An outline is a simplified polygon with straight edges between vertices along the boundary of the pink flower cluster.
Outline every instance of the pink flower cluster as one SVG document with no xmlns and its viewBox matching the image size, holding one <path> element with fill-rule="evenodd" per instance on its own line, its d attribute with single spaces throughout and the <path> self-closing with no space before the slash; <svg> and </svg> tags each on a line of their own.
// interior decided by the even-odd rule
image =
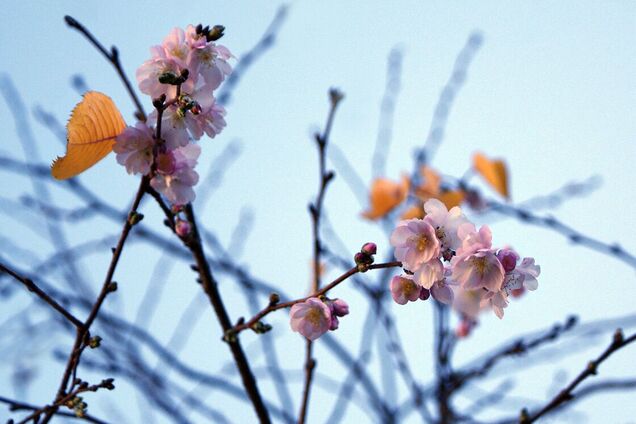
<svg viewBox="0 0 636 424">
<path fill-rule="evenodd" d="M 218 26 L 213 28 L 189 25 L 185 30 L 178 28 L 173 29 L 160 45 L 151 47 L 151 58 L 142 64 L 136 74 L 141 92 L 151 96 L 156 107 L 161 109 L 161 133 L 159 139 L 154 126 L 158 119 L 157 109 L 149 115 L 149 123 L 139 122 L 133 127 L 127 127 L 117 138 L 113 148 L 118 162 L 126 167 L 127 173 L 134 174 L 151 175 L 151 186 L 174 204 L 187 204 L 195 199 L 194 187 L 200 178 L 194 169 L 200 152 L 200 147 L 192 143 L 205 134 L 213 139 L 226 125 L 224 108 L 216 103 L 214 92 L 232 71 L 228 61 L 232 56 L 228 49 L 214 42 L 223 35 L 223 27 Z"/>
<path fill-rule="evenodd" d="M 538 285 L 537 279 L 541 268 L 534 264 L 534 258 L 520 259 L 519 255 L 511 248 L 493 249 L 491 230 L 485 225 L 478 230 L 463 214 L 458 206 L 448 211 L 444 204 L 436 199 L 430 199 L 424 205 L 426 216 L 422 219 L 412 219 L 401 221 L 391 235 L 391 243 L 395 248 L 395 258 L 401 262 L 406 273 L 392 278 L 390 288 L 393 299 L 400 305 L 420 299 L 425 300 L 430 296 L 440 302 L 453 306 L 461 315 L 464 321 L 459 331 L 467 334 L 479 311 L 491 307 L 498 317 L 502 318 L 510 295 L 518 295 L 525 290 L 535 290 Z"/>
<path fill-rule="evenodd" d="M 308 339 L 312 341 L 318 338 L 329 330 L 336 330 L 339 326 L 339 317 L 343 317 L 349 313 L 349 308 L 347 303 L 340 299 L 331 300 L 323 298 L 312 297 L 303 302 L 300 302 L 293 305 L 290 312 L 290 324 L 293 331 L 298 332 Z"/>
</svg>

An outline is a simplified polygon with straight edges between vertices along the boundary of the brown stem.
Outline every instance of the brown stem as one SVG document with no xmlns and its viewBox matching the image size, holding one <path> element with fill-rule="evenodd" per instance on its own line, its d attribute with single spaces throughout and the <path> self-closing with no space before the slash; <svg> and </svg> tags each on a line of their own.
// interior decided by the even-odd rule
<svg viewBox="0 0 636 424">
<path fill-rule="evenodd" d="M 90 328 L 97 316 L 108 294 L 110 293 L 113 276 L 122 253 L 124 245 L 132 228 L 138 221 L 135 217 L 137 210 L 145 192 L 149 182 L 149 178 L 145 175 L 141 181 L 127 219 L 122 230 L 120 237 L 111 259 L 102 288 L 86 320 L 77 330 L 75 342 L 68 359 L 67 364 L 58 389 L 54 404 L 44 417 L 43 424 L 47 423 L 58 408 L 57 404 L 59 400 L 65 397 L 69 381 L 78 365 L 83 347 L 87 342 L 90 334 Z"/>
<path fill-rule="evenodd" d="M 225 335 L 233 327 L 219 291 L 217 283 L 213 276 L 205 256 L 202 245 L 192 206 L 189 203 L 185 208 L 185 213 L 192 229 L 186 245 L 190 250 L 195 260 L 201 284 L 209 299 Z M 238 337 L 226 338 L 226 339 L 248 395 L 252 402 L 256 413 L 261 423 L 271 423 L 270 418 L 259 391 L 253 374 L 246 356 L 240 344 Z"/>
<path fill-rule="evenodd" d="M 93 36 L 91 32 L 75 19 L 68 15 L 64 17 L 65 21 L 70 27 L 74 28 L 84 35 L 112 65 L 115 69 L 126 88 L 137 109 L 137 118 L 142 121 L 146 122 L 146 116 L 143 107 L 130 82 L 126 76 L 119 60 L 119 56 L 118 49 L 113 45 L 110 52 Z"/>
<path fill-rule="evenodd" d="M 326 149 L 336 109 L 343 96 L 337 89 L 331 89 L 329 93 L 331 105 L 326 124 L 322 135 L 316 133 L 315 140 L 318 148 L 319 158 L 319 176 L 320 180 L 319 189 L 315 201 L 309 208 L 312 219 L 313 249 L 313 260 L 314 276 L 312 284 L 312 292 L 318 291 L 320 287 L 320 276 L 321 254 L 322 250 L 320 234 L 320 224 L 322 213 L 323 202 L 327 186 L 333 178 L 335 174 L 331 171 L 327 172 L 326 167 Z M 301 406 L 298 422 L 302 424 L 305 422 L 307 412 L 313 373 L 316 366 L 316 361 L 312 356 L 312 341 L 308 339 L 306 347 L 305 370 L 305 381 Z"/>
<path fill-rule="evenodd" d="M 303 302 L 313 297 L 319 297 L 325 295 L 331 290 L 352 276 L 362 271 L 357 267 L 353 267 L 327 285 L 315 292 L 307 296 L 286 302 L 280 303 L 271 303 L 266 307 L 260 311 L 247 321 L 241 324 L 236 325 L 230 329 L 230 333 L 237 334 L 246 329 L 252 328 L 263 318 L 274 311 L 290 307 L 295 304 Z M 401 267 L 402 263 L 398 261 L 369 265 L 366 270 L 389 268 L 396 267 Z"/>
</svg>

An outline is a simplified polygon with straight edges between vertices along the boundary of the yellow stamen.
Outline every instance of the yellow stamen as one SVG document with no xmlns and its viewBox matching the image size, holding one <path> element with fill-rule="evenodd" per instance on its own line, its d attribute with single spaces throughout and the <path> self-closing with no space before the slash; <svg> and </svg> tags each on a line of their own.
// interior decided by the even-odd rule
<svg viewBox="0 0 636 424">
<path fill-rule="evenodd" d="M 417 243 L 417 250 L 421 252 L 425 250 L 428 244 L 428 237 L 427 237 L 423 235 L 419 237 Z"/>
<path fill-rule="evenodd" d="M 483 277 L 486 271 L 488 265 L 485 257 L 477 257 L 479 258 L 474 258 L 472 259 L 472 263 L 477 272 Z"/>
</svg>

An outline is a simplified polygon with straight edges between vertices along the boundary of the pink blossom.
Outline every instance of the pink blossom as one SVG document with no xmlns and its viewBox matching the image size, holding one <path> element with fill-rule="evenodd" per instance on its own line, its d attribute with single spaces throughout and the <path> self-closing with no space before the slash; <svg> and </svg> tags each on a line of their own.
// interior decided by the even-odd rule
<svg viewBox="0 0 636 424">
<path fill-rule="evenodd" d="M 435 258 L 421 265 L 415 272 L 413 276 L 413 280 L 418 284 L 424 288 L 429 289 L 438 281 L 444 278 L 444 267 L 442 263 L 438 258 Z"/>
<path fill-rule="evenodd" d="M 472 290 L 467 290 L 459 286 L 453 286 L 454 296 L 453 309 L 457 311 L 461 315 L 469 318 L 476 321 L 481 309 L 481 298 L 488 292 L 482 289 Z"/>
<path fill-rule="evenodd" d="M 391 295 L 396 303 L 403 305 L 410 301 L 415 301 L 419 299 L 421 290 L 420 286 L 407 276 L 394 276 L 391 281 L 390 286 Z"/>
<path fill-rule="evenodd" d="M 197 33 L 195 26 L 189 24 L 185 30 L 185 37 L 186 41 L 191 49 L 194 49 L 204 47 L 207 43 L 207 39 L 205 34 L 201 33 Z"/>
<path fill-rule="evenodd" d="M 126 127 L 122 133 L 116 138 L 116 142 L 113 146 L 113 150 L 116 154 L 116 159 L 118 163 L 125 166 L 128 174 L 140 174 L 145 175 L 150 172 L 153 159 L 153 149 L 155 142 L 153 138 L 153 130 L 143 122 L 139 122 L 133 127 Z"/>
<path fill-rule="evenodd" d="M 290 324 L 293 331 L 298 332 L 308 339 L 313 341 L 329 330 L 332 325 L 332 319 L 329 307 L 318 298 L 310 298 L 305 301 L 293 305 L 290 312 Z"/>
<path fill-rule="evenodd" d="M 455 251 L 461 246 L 462 242 L 457 233 L 459 226 L 468 222 L 467 218 L 464 216 L 459 207 L 453 207 L 449 212 L 443 202 L 433 198 L 428 200 L 424 204 L 424 208 L 426 215 L 424 219 L 428 222 L 435 228 L 437 237 L 441 244 L 442 251 L 451 250 Z"/>
<path fill-rule="evenodd" d="M 176 162 L 172 153 L 173 152 L 168 152 L 164 153 L 157 154 L 156 163 L 156 167 L 157 171 L 163 174 L 169 174 L 167 175 L 173 174 L 176 170 Z"/>
<path fill-rule="evenodd" d="M 136 71 L 136 77 L 140 90 L 154 99 L 159 97 L 164 93 L 169 99 L 175 97 L 176 93 L 176 87 L 172 85 L 163 84 L 159 82 L 159 76 L 165 73 L 171 73 L 179 76 L 183 69 L 183 65 L 167 55 L 163 46 L 153 46 L 151 49 L 151 58 L 143 63 Z"/>
<path fill-rule="evenodd" d="M 481 249 L 474 253 L 455 257 L 451 260 L 452 270 L 452 278 L 459 283 L 466 289 L 472 289 L 485 288 L 490 291 L 495 292 L 499 291 L 503 283 L 504 277 L 504 270 L 493 249 Z"/>
<path fill-rule="evenodd" d="M 228 49 L 223 46 L 210 42 L 206 45 L 193 49 L 189 59 L 189 63 L 212 89 L 217 89 L 227 76 L 231 74 L 232 68 L 228 61 L 232 56 Z"/>
<path fill-rule="evenodd" d="M 185 33 L 183 29 L 179 28 L 173 28 L 169 34 L 164 39 L 161 46 L 162 46 L 165 52 L 165 56 L 169 59 L 179 64 L 183 70 L 187 67 L 187 61 L 191 49 L 186 41 Z"/>
<path fill-rule="evenodd" d="M 202 85 L 191 93 L 184 93 L 183 101 L 172 105 L 163 113 L 162 118 L 163 128 L 169 128 L 176 132 L 179 131 L 186 137 L 188 132 L 196 141 L 206 134 L 212 138 L 221 132 L 226 125 L 224 117 L 226 112 L 222 106 L 217 104 L 213 96 L 210 86 Z M 196 106 L 188 110 L 182 104 L 191 102 Z M 156 119 L 156 110 L 150 114 L 149 119 Z"/>
<path fill-rule="evenodd" d="M 204 133 L 211 138 L 213 138 L 222 131 L 226 124 L 224 117 L 226 113 L 224 107 L 213 102 L 209 107 L 202 109 L 199 114 L 191 114 L 186 121 L 187 128 L 194 139 L 197 140 L 201 138 Z"/>
<path fill-rule="evenodd" d="M 402 262 L 404 267 L 409 270 L 413 271 L 417 270 L 419 266 L 439 256 L 440 252 L 440 243 L 436 236 L 434 227 L 424 220 L 416 219 L 401 221 L 393 232 L 390 239 L 391 243 L 395 248 L 395 257 Z"/>
<path fill-rule="evenodd" d="M 447 284 L 446 280 L 442 279 L 434 283 L 430 290 L 432 297 L 438 301 L 447 305 L 452 305 L 454 300 L 454 295 L 452 290 L 448 284 Z"/>
<path fill-rule="evenodd" d="M 507 294 L 504 290 L 496 292 L 486 292 L 481 302 L 482 307 L 490 306 L 493 310 L 498 318 L 502 319 L 504 315 L 504 310 L 508 305 Z"/>
<path fill-rule="evenodd" d="M 195 194 L 192 187 L 198 182 L 199 176 L 193 169 L 196 164 L 200 151 L 200 147 L 196 145 L 190 144 L 172 151 L 175 162 L 175 169 L 174 173 L 168 175 L 159 173 L 152 179 L 150 183 L 153 188 L 165 196 L 171 204 L 186 204 L 191 202 L 195 199 Z"/>
<path fill-rule="evenodd" d="M 534 258 L 524 258 L 521 264 L 505 275 L 504 282 L 500 290 L 496 292 L 487 292 L 484 296 L 481 303 L 482 306 L 490 306 L 500 319 L 504 317 L 504 310 L 508 305 L 508 296 L 517 293 L 521 290 L 535 290 L 538 285 L 537 278 L 540 273 L 540 267 L 534 264 Z"/>
<path fill-rule="evenodd" d="M 521 264 L 517 266 L 516 270 L 524 276 L 523 285 L 525 289 L 530 290 L 536 290 L 538 286 L 537 278 L 541 271 L 540 265 L 535 265 L 535 258 L 527 257 L 522 260 Z"/>
<path fill-rule="evenodd" d="M 458 229 L 458 236 L 462 241 L 461 247 L 457 249 L 457 256 L 468 255 L 482 249 L 491 249 L 492 245 L 492 234 L 490 228 L 486 225 L 482 226 L 479 231 L 476 231 L 474 224 L 468 222 L 460 225 Z"/>
</svg>

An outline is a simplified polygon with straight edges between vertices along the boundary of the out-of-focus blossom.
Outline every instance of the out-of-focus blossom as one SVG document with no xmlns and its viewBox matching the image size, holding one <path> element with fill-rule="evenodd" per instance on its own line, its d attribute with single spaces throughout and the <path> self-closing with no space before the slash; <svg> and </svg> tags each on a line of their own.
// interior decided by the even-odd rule
<svg viewBox="0 0 636 424">
<path fill-rule="evenodd" d="M 492 245 L 492 234 L 490 228 L 486 225 L 482 226 L 477 232 L 473 223 L 464 223 L 459 226 L 458 231 L 458 236 L 462 241 L 461 247 L 457 248 L 457 256 L 469 255 L 479 250 L 491 249 Z"/>
<path fill-rule="evenodd" d="M 438 301 L 447 305 L 453 305 L 454 295 L 452 290 L 444 279 L 435 282 L 431 288 L 430 292 L 433 298 Z"/>
<path fill-rule="evenodd" d="M 440 242 L 442 252 L 450 249 L 455 251 L 460 247 L 462 242 L 457 233 L 459 226 L 468 222 L 467 218 L 464 216 L 459 207 L 454 207 L 449 211 L 443 203 L 437 199 L 429 199 L 424 204 L 424 209 L 426 213 L 424 220 L 430 223 L 435 229 L 436 235 Z"/>
</svg>

